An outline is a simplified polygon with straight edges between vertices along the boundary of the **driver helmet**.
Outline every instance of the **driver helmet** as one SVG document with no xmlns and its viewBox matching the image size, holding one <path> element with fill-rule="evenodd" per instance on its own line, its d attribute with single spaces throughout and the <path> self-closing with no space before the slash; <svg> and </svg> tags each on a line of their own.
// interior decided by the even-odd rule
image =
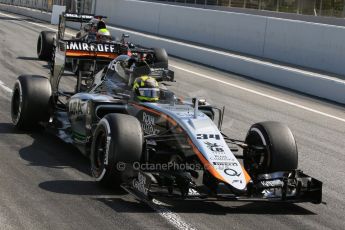
<svg viewBox="0 0 345 230">
<path fill-rule="evenodd" d="M 111 35 L 109 31 L 110 30 L 105 29 L 105 28 L 98 30 L 96 37 L 97 41 L 102 42 L 104 42 L 111 41 L 112 37 L 111 39 Z"/>
<path fill-rule="evenodd" d="M 87 23 L 89 30 L 88 28 L 88 32 L 95 33 L 98 31 L 98 26 L 97 28 L 98 21 L 99 20 L 94 18 L 90 20 L 88 24 Z"/>
<path fill-rule="evenodd" d="M 141 101 L 148 102 L 155 102 L 159 100 L 159 94 L 160 92 L 159 85 L 155 78 L 145 75 L 135 79 L 133 87 L 133 92 L 134 90 L 135 97 Z"/>
</svg>

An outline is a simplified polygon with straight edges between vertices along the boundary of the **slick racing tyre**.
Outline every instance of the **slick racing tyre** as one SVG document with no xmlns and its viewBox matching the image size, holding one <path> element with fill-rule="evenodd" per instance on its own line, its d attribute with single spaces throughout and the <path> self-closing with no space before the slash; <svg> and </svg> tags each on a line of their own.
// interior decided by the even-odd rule
<svg viewBox="0 0 345 230">
<path fill-rule="evenodd" d="M 278 122 L 266 121 L 268 122 L 263 122 L 252 125 L 247 134 L 245 141 L 249 146 L 264 146 L 265 148 L 261 150 L 253 150 L 253 148 L 245 149 L 243 153 L 244 157 L 244 168 L 253 176 L 263 173 L 269 173 L 279 171 L 289 171 L 297 169 L 298 161 L 298 152 L 296 142 L 290 129 L 284 124 Z"/>
<path fill-rule="evenodd" d="M 93 136 L 90 159 L 91 157 L 91 173 L 101 185 L 108 187 L 116 187 L 120 186 L 124 179 L 133 175 L 133 171 L 130 167 L 135 162 L 139 162 L 141 158 L 143 143 L 143 135 L 140 123 L 135 117 L 124 114 L 108 114 L 99 122 Z"/>
<path fill-rule="evenodd" d="M 52 59 L 53 49 L 54 45 L 54 41 L 56 38 L 56 33 L 51 31 L 42 31 L 39 35 L 37 43 L 37 55 L 40 60 L 51 61 Z"/>
<path fill-rule="evenodd" d="M 154 48 L 154 55 L 155 55 L 154 59 L 154 63 L 156 68 L 163 68 L 167 69 L 168 67 L 168 55 L 165 49 L 161 48 Z"/>
<path fill-rule="evenodd" d="M 41 76 L 31 75 L 22 75 L 18 77 L 18 78 L 14 86 L 11 103 L 11 115 L 13 123 L 18 129 L 26 130 L 30 130 L 38 127 L 40 122 L 48 122 L 50 117 L 50 103 L 52 94 L 50 82 L 47 78 Z"/>
</svg>

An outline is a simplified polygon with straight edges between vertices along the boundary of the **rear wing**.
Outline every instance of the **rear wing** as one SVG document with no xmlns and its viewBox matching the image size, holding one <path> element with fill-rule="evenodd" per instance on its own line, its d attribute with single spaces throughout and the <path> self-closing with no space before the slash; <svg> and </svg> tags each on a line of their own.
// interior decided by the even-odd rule
<svg viewBox="0 0 345 230">
<path fill-rule="evenodd" d="M 80 14 L 68 13 L 64 13 L 63 16 L 65 19 L 65 21 L 70 21 L 75 22 L 86 23 L 90 21 L 90 20 L 94 18 L 94 15 L 88 14 Z"/>
<path fill-rule="evenodd" d="M 81 23 L 81 28 L 83 23 L 87 23 L 94 18 L 94 15 L 88 14 L 84 14 L 66 13 L 62 13 L 59 18 L 58 37 L 59 40 L 63 40 L 64 38 L 66 23 L 67 22 L 74 22 Z"/>
<path fill-rule="evenodd" d="M 94 42 L 95 43 L 90 43 L 78 40 L 63 40 L 66 45 L 66 57 L 81 58 L 100 58 L 113 59 L 117 57 L 118 55 L 127 53 L 127 50 L 123 49 L 122 48 L 119 44 L 113 43 L 103 43 L 105 42 L 100 43 Z"/>
</svg>

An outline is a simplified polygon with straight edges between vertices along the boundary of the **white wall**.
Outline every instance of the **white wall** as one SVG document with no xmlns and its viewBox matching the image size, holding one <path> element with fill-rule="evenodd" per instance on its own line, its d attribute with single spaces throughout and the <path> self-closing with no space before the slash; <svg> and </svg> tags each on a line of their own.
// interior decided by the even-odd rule
<svg viewBox="0 0 345 230">
<path fill-rule="evenodd" d="M 186 58 L 184 59 L 195 61 L 218 68 L 266 82 L 298 91 L 337 102 L 345 104 L 345 81 L 331 78 L 321 75 L 316 75 L 306 71 L 277 65 L 251 58 L 242 57 L 238 55 L 234 55 L 224 52 L 218 52 L 208 49 L 172 40 L 127 30 L 119 28 L 108 27 L 114 35 L 119 36 L 123 33 L 126 33 L 130 35 L 130 40 L 138 44 L 148 47 L 164 47 L 169 54 Z"/>
<path fill-rule="evenodd" d="M 336 26 L 273 18 L 262 16 L 205 9 L 201 9 L 132 0 L 97 0 L 96 13 L 110 16 L 108 21 L 113 24 L 159 35 L 202 44 L 228 50 L 265 58 L 271 59 L 341 75 L 345 75 L 345 41 L 345 28 Z"/>
<path fill-rule="evenodd" d="M 266 21 L 265 17 L 224 12 L 168 5 L 141 1 L 123 0 L 111 1 L 113 0 L 98 0 L 96 7 L 96 14 L 103 14 L 109 16 L 108 21 L 113 24 L 168 37 L 195 42 L 230 50 L 234 51 L 247 53 L 252 55 L 261 56 L 263 51 Z"/>
<path fill-rule="evenodd" d="M 161 10 L 158 34 L 179 39 L 205 44 L 209 46 L 216 46 L 221 48 L 239 52 L 247 53 L 253 55 L 259 56 L 262 54 L 264 42 L 266 18 L 249 15 L 236 14 L 225 12 L 217 12 L 210 10 L 192 8 L 174 7 L 167 5 L 162 5 Z"/>
<path fill-rule="evenodd" d="M 34 18 L 40 19 L 45 21 L 49 21 L 50 23 L 51 18 L 51 14 L 49 13 L 43 12 L 36 10 L 31 9 L 22 7 L 16 7 L 8 5 L 0 4 L 0 9 L 3 10 L 27 16 Z"/>
<path fill-rule="evenodd" d="M 95 15 L 103 15 L 108 17 L 107 21 L 115 25 L 120 25 L 124 27 L 134 28 L 139 30 L 148 32 L 158 34 L 158 27 L 160 19 L 160 4 L 148 4 L 148 2 L 139 1 L 107 0 L 97 0 L 95 8 Z"/>
<path fill-rule="evenodd" d="M 299 22 L 288 20 L 282 20 L 270 18 L 268 20 L 266 36 L 266 43 L 264 53 L 264 57 L 313 68 L 335 73 L 345 76 L 345 27 L 327 25 L 304 22 Z"/>
</svg>

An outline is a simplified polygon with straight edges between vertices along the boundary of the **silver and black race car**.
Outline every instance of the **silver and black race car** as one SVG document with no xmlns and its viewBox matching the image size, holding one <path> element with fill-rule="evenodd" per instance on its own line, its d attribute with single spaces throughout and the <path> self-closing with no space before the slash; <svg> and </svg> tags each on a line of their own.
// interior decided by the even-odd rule
<svg viewBox="0 0 345 230">
<path fill-rule="evenodd" d="M 132 43 L 128 41 L 128 35 L 124 34 L 123 33 L 121 39 L 114 39 L 100 40 L 96 39 L 98 30 L 107 28 L 107 27 L 103 19 L 107 16 L 97 16 L 85 14 L 62 13 L 59 18 L 58 32 L 56 33 L 52 31 L 44 31 L 40 32 L 37 43 L 37 54 L 39 59 L 48 61 L 52 73 L 54 69 L 55 56 L 61 51 L 65 51 L 65 61 L 67 69 L 78 75 L 80 74 L 84 76 L 90 75 L 90 72 L 96 72 L 109 64 L 109 62 L 118 56 L 123 54 L 137 57 L 142 59 L 151 64 L 154 63 L 160 63 L 162 68 L 167 68 L 168 66 L 167 59 L 164 58 L 167 56 L 165 49 L 159 48 L 152 48 L 148 49 Z M 69 37 L 65 35 L 65 30 L 68 22 L 71 23 L 80 23 L 80 29 L 75 36 Z"/>
<path fill-rule="evenodd" d="M 211 106 L 203 99 L 182 100 L 166 87 L 162 82 L 174 82 L 174 73 L 168 69 L 155 67 L 138 58 L 122 55 L 115 59 L 105 68 L 93 76 L 92 82 L 81 91 L 80 86 L 74 87 L 72 92 L 61 91 L 59 85 L 64 76 L 60 73 L 47 78 L 39 76 L 20 76 L 14 86 L 12 101 L 12 121 L 17 128 L 29 130 L 42 125 L 68 143 L 72 143 L 86 156 L 90 159 L 92 175 L 103 185 L 120 186 L 142 199 L 151 199 L 155 197 L 170 197 L 186 199 L 208 199 L 293 202 L 310 202 L 318 204 L 322 202 L 322 182 L 307 175 L 297 168 L 298 162 L 298 154 L 295 140 L 291 131 L 286 125 L 276 122 L 261 122 L 251 126 L 244 141 L 233 139 L 221 131 L 224 109 Z M 133 79 L 144 75 L 152 77 L 161 83 L 159 101 L 148 102 L 138 101 L 132 91 Z M 56 72 L 63 67 L 55 66 Z"/>
</svg>

